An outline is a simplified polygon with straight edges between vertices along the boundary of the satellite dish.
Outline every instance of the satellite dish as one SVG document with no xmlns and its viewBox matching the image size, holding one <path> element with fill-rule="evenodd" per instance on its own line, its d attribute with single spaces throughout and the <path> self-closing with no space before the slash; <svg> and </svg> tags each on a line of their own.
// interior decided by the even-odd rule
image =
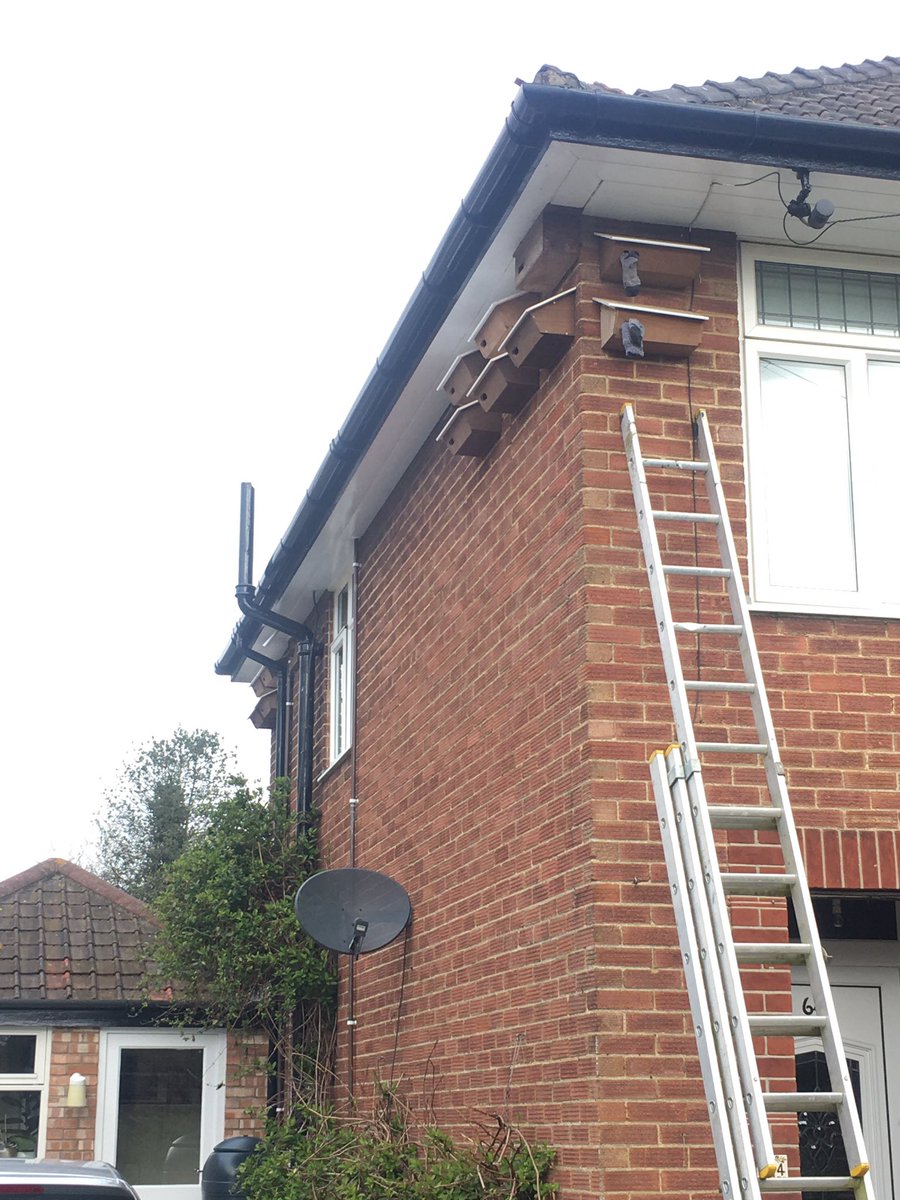
<svg viewBox="0 0 900 1200">
<path fill-rule="evenodd" d="M 295 900 L 295 911 L 302 928 L 320 945 L 335 951 L 356 956 L 380 949 L 395 939 L 407 925 L 411 916 L 411 903 L 402 885 L 387 876 L 374 871 L 357 868 L 343 868 L 319 872 L 306 880 L 298 890 Z"/>
</svg>

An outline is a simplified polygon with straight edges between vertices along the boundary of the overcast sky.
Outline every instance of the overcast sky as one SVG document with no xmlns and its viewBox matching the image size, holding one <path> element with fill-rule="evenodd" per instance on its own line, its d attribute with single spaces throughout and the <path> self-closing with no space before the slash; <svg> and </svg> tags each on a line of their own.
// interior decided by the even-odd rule
<svg viewBox="0 0 900 1200">
<path fill-rule="evenodd" d="M 257 487 L 257 579 L 460 201 L 500 130 L 520 76 L 529 80 L 544 62 L 628 91 L 900 54 L 897 6 L 871 4 L 852 26 L 830 5 L 618 4 L 547 2 L 423 4 L 199 0 L 0 0 L 0 403 L 2 407 L 3 533 L 0 562 L 4 643 L 0 879 L 52 855 L 73 857 L 90 837 L 92 816 L 131 746 L 181 726 L 217 729 L 252 777 L 263 773 L 269 737 L 248 725 L 253 693 L 212 673 L 238 615 L 234 600 L 239 483 L 247 478 Z"/>
</svg>

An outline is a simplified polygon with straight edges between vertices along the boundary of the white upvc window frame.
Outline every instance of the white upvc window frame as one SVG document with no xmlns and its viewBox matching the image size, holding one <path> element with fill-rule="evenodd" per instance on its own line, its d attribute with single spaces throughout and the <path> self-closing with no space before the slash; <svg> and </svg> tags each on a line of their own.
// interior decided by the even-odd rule
<svg viewBox="0 0 900 1200">
<path fill-rule="evenodd" d="M 751 604 L 755 610 L 900 618 L 900 595 L 896 578 L 887 584 L 895 528 L 882 504 L 890 489 L 871 467 L 878 445 L 878 429 L 865 421 L 869 398 L 868 363 L 880 361 L 900 364 L 900 337 L 896 337 L 763 325 L 757 320 L 756 261 L 793 263 L 851 270 L 900 274 L 900 261 L 874 256 L 806 251 L 785 247 L 745 244 L 741 249 L 741 271 L 745 421 Z M 844 367 L 847 390 L 848 448 L 852 478 L 853 525 L 858 575 L 856 590 L 776 585 L 768 579 L 768 535 L 764 485 L 766 470 L 762 432 L 762 401 L 761 362 L 765 358 Z M 895 516 L 900 519 L 900 503 Z"/>
<path fill-rule="evenodd" d="M 352 632 L 355 615 L 355 600 L 351 578 L 334 591 L 332 614 L 332 637 L 329 654 L 329 751 L 329 761 L 333 765 L 348 752 L 352 744 L 353 732 L 353 704 L 354 666 L 352 660 L 353 641 Z"/>
<path fill-rule="evenodd" d="M 24 1026 L 0 1026 L 0 1036 L 26 1036 L 35 1038 L 35 1049 L 34 1068 L 32 1072 L 19 1074 L 7 1073 L 0 1074 L 0 1092 L 34 1092 L 40 1094 L 40 1111 L 36 1157 L 43 1158 L 46 1152 L 47 1121 L 48 1111 L 50 1030 L 44 1028 L 35 1028 Z"/>
</svg>

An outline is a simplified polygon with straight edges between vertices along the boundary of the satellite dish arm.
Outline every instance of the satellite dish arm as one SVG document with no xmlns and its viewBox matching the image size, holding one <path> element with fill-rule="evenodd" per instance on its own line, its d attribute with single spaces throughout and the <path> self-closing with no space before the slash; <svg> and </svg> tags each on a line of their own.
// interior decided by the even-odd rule
<svg viewBox="0 0 900 1200">
<path fill-rule="evenodd" d="M 362 951 L 362 946 L 368 927 L 368 921 L 362 919 L 358 919 L 354 922 L 353 931 L 353 936 L 348 947 L 348 953 L 357 958 Z"/>
</svg>

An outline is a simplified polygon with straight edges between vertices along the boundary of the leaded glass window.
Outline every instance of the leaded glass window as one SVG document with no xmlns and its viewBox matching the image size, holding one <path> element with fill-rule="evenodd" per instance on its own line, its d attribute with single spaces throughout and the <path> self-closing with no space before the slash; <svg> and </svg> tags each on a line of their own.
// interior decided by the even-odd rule
<svg viewBox="0 0 900 1200">
<path fill-rule="evenodd" d="M 900 337 L 900 274 L 861 271 L 794 263 L 756 261 L 757 317 L 760 325 L 892 337 Z"/>
<path fill-rule="evenodd" d="M 838 1116 L 835 1112 L 808 1111 L 798 1113 L 801 1176 L 848 1177 L 849 1168 Z M 832 1090 L 824 1052 L 816 1050 L 798 1054 L 796 1060 L 797 1092 L 828 1092 Z M 858 1111 L 862 1111 L 859 1062 L 851 1058 L 846 1061 Z M 802 1192 L 803 1200 L 853 1200 L 852 1190 L 837 1192 Z"/>
</svg>

